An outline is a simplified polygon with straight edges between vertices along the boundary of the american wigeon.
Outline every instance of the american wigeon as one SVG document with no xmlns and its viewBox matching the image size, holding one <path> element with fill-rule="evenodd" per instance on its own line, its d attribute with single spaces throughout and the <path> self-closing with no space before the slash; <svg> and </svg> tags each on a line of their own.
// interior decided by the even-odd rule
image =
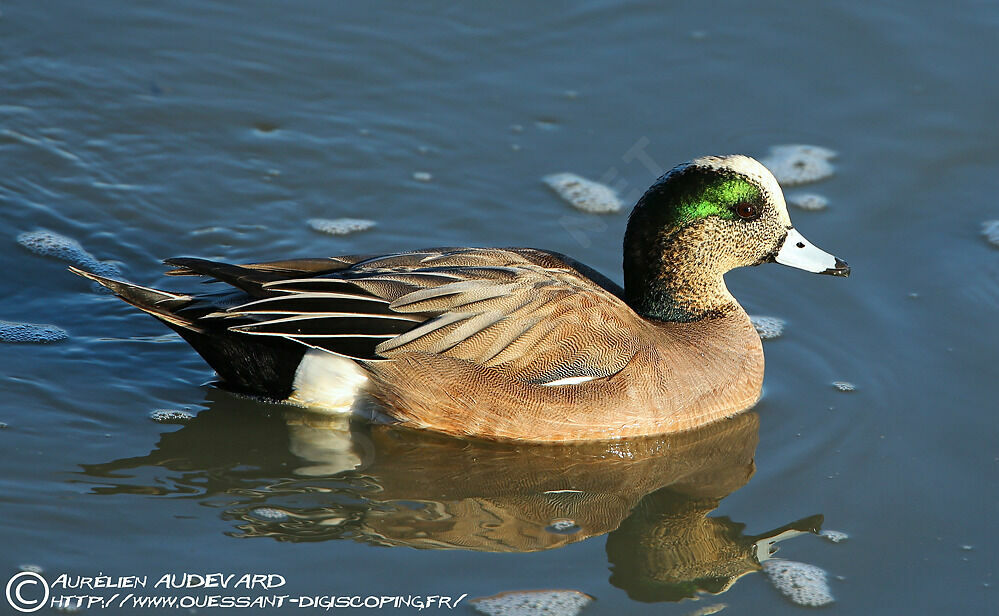
<svg viewBox="0 0 999 616">
<path fill-rule="evenodd" d="M 229 387 L 321 410 L 347 409 L 363 390 L 383 402 L 386 413 L 403 424 L 463 436 L 548 442 L 622 438 L 688 430 L 747 409 L 759 399 L 764 371 L 762 344 L 747 315 L 727 289 L 722 276 L 733 268 L 774 261 L 813 272 L 847 276 L 847 264 L 809 244 L 792 226 L 775 176 L 753 158 L 738 155 L 699 158 L 671 169 L 646 191 L 631 213 L 624 241 L 624 288 L 567 255 L 527 248 L 441 248 L 378 256 L 348 256 L 236 265 L 191 258 L 169 259 L 170 275 L 202 275 L 231 285 L 224 291 L 191 295 L 160 291 L 76 270 L 174 329 L 200 353 Z"/>
</svg>

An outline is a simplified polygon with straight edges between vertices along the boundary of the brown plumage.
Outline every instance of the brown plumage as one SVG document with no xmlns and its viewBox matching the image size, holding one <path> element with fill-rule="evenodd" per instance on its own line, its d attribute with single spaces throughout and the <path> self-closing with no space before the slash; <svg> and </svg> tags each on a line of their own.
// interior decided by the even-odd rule
<svg viewBox="0 0 999 616">
<path fill-rule="evenodd" d="M 628 292 L 595 271 L 563 255 L 535 249 L 466 248 L 425 250 L 380 256 L 353 256 L 234 265 L 195 259 L 171 259 L 172 275 L 201 275 L 231 285 L 227 291 L 192 296 L 167 293 L 80 272 L 174 328 L 210 363 L 227 384 L 246 391 L 315 405 L 335 385 L 324 360 L 341 356 L 354 361 L 371 394 L 384 403 L 387 414 L 408 425 L 463 436 L 552 442 L 618 438 L 687 430 L 748 409 L 759 397 L 763 375 L 762 345 L 746 314 L 726 289 L 721 275 L 733 267 L 787 257 L 783 243 L 791 229 L 779 187 L 762 165 L 744 157 L 711 158 L 680 166 L 661 178 L 637 205 L 629 223 L 629 236 L 651 237 L 643 247 L 626 246 L 625 264 Z M 828 257 L 829 273 L 844 273 L 845 264 L 809 247 L 801 267 L 809 268 Z M 750 199 L 757 217 L 740 221 L 732 211 L 746 211 Z"/>
</svg>

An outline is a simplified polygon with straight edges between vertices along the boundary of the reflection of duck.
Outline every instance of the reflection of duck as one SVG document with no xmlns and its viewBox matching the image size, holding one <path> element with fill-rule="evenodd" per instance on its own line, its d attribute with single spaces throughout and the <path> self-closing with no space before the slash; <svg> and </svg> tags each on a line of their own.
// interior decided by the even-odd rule
<svg viewBox="0 0 999 616">
<path fill-rule="evenodd" d="M 742 526 L 723 518 L 704 517 L 728 494 L 746 484 L 754 470 L 753 458 L 758 439 L 758 415 L 749 413 L 680 435 L 604 443 L 537 445 L 468 441 L 381 425 L 352 426 L 341 418 L 325 418 L 274 405 L 270 416 L 246 412 L 245 401 L 213 389 L 211 408 L 177 431 L 163 435 L 157 449 L 147 456 L 83 467 L 100 485 L 95 492 L 184 493 L 211 499 L 223 493 L 227 509 L 223 517 L 236 521 L 236 537 L 270 537 L 281 541 L 306 542 L 348 538 L 375 545 L 502 552 L 527 552 L 557 548 L 610 532 L 606 549 L 614 570 L 612 582 L 627 589 L 636 599 L 681 598 L 699 590 L 715 592 L 726 589 L 739 575 L 759 568 L 755 548 L 763 559 L 771 552 L 766 542 L 789 535 L 743 536 Z M 160 479 L 147 486 L 127 471 L 150 466 L 170 468 L 169 481 Z M 789 528 L 817 526 L 815 518 Z"/>
<path fill-rule="evenodd" d="M 373 456 L 358 474 L 372 486 L 362 495 L 371 506 L 361 515 L 336 507 L 290 513 L 292 524 L 259 519 L 248 506 L 241 527 L 246 535 L 267 535 L 294 541 L 298 530 L 305 530 L 304 536 L 313 541 L 319 528 L 327 528 L 334 537 L 344 532 L 336 526 L 346 523 L 351 531 L 370 543 L 426 548 L 518 552 L 548 549 L 613 531 L 646 494 L 668 485 L 692 486 L 720 498 L 746 483 L 753 470 L 753 455 L 757 440 L 758 415 L 748 414 L 700 430 L 664 438 L 649 438 L 616 442 L 567 445 L 517 445 L 502 443 L 472 442 L 376 425 L 366 436 Z M 332 447 L 333 459 L 339 459 L 343 447 Z M 313 459 L 310 468 L 323 464 L 323 460 Z M 299 422 L 299 436 L 306 436 Z"/>
<path fill-rule="evenodd" d="M 746 156 L 702 157 L 674 168 L 645 192 L 631 213 L 625 238 L 623 288 L 592 269 L 564 255 L 536 249 L 433 249 L 387 255 L 347 256 L 239 265 L 190 258 L 172 259 L 172 275 L 200 275 L 226 284 L 225 290 L 193 295 L 164 292 L 80 271 L 175 330 L 192 345 L 231 387 L 324 410 L 349 408 L 355 392 L 365 389 L 384 402 L 391 417 L 410 426 L 457 435 L 528 441 L 562 442 L 631 437 L 685 431 L 746 410 L 758 400 L 763 376 L 763 350 L 747 315 L 725 286 L 723 275 L 731 269 L 774 261 L 820 274 L 848 275 L 847 264 L 807 243 L 791 224 L 779 184 L 762 164 Z"/>
<path fill-rule="evenodd" d="M 777 542 L 800 534 L 818 532 L 822 522 L 822 515 L 812 516 L 759 535 L 743 535 L 744 524 L 734 522 L 727 517 L 706 517 L 718 506 L 720 498 L 707 497 L 667 488 L 646 497 L 620 527 L 609 535 L 606 547 L 608 558 L 613 567 L 611 583 L 626 590 L 631 598 L 643 601 L 673 601 L 695 596 L 698 592 L 719 593 L 726 591 L 741 575 L 762 569 L 761 563 L 771 557 Z"/>
</svg>

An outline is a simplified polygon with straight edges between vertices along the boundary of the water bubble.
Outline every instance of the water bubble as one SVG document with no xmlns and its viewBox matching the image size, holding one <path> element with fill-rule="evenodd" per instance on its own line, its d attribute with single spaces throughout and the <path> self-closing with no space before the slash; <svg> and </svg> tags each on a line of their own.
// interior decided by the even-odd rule
<svg viewBox="0 0 999 616">
<path fill-rule="evenodd" d="M 829 604 L 835 600 L 828 585 L 827 574 L 824 570 L 814 565 L 781 559 L 772 559 L 764 562 L 762 566 L 772 584 L 786 597 L 798 605 L 815 607 Z"/>
<path fill-rule="evenodd" d="M 556 534 L 568 535 L 578 533 L 582 528 L 574 521 L 570 519 L 564 518 L 560 519 L 554 520 L 547 526 L 545 530 L 551 533 Z"/>
<path fill-rule="evenodd" d="M 429 182 L 433 180 L 433 177 L 431 173 L 424 171 L 417 171 L 412 174 L 413 179 L 417 181 L 424 182 Z"/>
<path fill-rule="evenodd" d="M 337 219 L 312 219 L 308 220 L 309 226 L 315 230 L 333 235 L 345 235 L 373 228 L 377 224 L 373 221 L 364 219 L 344 218 Z"/>
<path fill-rule="evenodd" d="M 803 210 L 810 211 L 817 211 L 826 209 L 828 206 L 828 199 L 823 196 L 813 193 L 797 193 L 797 194 L 786 195 L 788 204 Z"/>
<path fill-rule="evenodd" d="M 49 325 L 0 321 L 0 342 L 9 343 L 49 343 L 68 339 L 68 332 L 54 325 Z"/>
<path fill-rule="evenodd" d="M 852 383 L 844 381 L 834 381 L 832 384 L 834 388 L 840 391 L 845 392 L 851 392 L 856 391 L 856 386 Z"/>
<path fill-rule="evenodd" d="M 982 223 L 982 233 L 988 242 L 994 246 L 999 247 L 999 220 L 992 220 Z"/>
<path fill-rule="evenodd" d="M 784 330 L 786 322 L 780 318 L 769 316 L 756 315 L 749 317 L 753 326 L 762 340 L 770 340 L 775 339 L 781 336 Z"/>
<path fill-rule="evenodd" d="M 607 186 L 587 179 L 572 173 L 560 173 L 544 176 L 543 181 L 551 188 L 564 200 L 577 209 L 591 213 L 609 213 L 618 212 L 622 206 L 622 202 L 614 190 Z"/>
<path fill-rule="evenodd" d="M 261 508 L 256 508 L 250 511 L 250 514 L 262 520 L 269 521 L 283 521 L 288 519 L 289 517 L 288 513 L 280 509 L 268 507 L 259 507 Z"/>
<path fill-rule="evenodd" d="M 167 409 L 159 409 L 150 413 L 150 417 L 154 422 L 167 424 L 174 423 L 186 423 L 193 419 L 195 415 L 189 411 L 185 410 Z"/>
<path fill-rule="evenodd" d="M 833 174 L 833 166 L 829 161 L 836 156 L 836 152 L 830 149 L 808 145 L 793 144 L 772 146 L 768 155 L 759 161 L 771 171 L 782 186 L 790 186 L 812 182 L 827 178 Z"/>
<path fill-rule="evenodd" d="M 819 532 L 819 535 L 830 541 L 834 543 L 839 543 L 844 541 L 849 538 L 848 534 L 844 532 L 833 530 L 823 530 Z"/>
<path fill-rule="evenodd" d="M 581 592 L 573 590 L 536 590 L 534 591 L 510 591 L 487 597 L 470 600 L 476 611 L 489 616 L 574 616 L 593 601 L 592 597 Z"/>
<path fill-rule="evenodd" d="M 116 277 L 121 275 L 120 268 L 115 264 L 100 261 L 86 250 L 75 240 L 43 229 L 30 232 L 22 233 L 17 236 L 17 242 L 24 247 L 33 252 L 40 255 L 66 261 L 79 268 L 101 276 Z"/>
</svg>

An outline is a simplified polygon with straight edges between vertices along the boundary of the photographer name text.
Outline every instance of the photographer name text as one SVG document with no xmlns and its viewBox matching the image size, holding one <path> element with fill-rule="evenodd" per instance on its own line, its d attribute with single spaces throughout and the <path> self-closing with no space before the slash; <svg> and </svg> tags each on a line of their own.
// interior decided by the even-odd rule
<svg viewBox="0 0 999 616">
<path fill-rule="evenodd" d="M 200 574 L 199 573 L 165 573 L 152 584 L 152 589 L 205 589 L 218 588 L 223 589 L 272 590 L 283 586 L 287 583 L 283 576 L 271 573 L 265 574 L 254 573 L 232 574 L 217 572 Z M 143 589 L 148 587 L 150 580 L 149 576 L 107 576 L 100 574 L 93 576 L 71 576 L 67 574 L 61 574 L 49 584 L 51 588 L 57 588 L 78 590 L 119 589 Z"/>
</svg>

